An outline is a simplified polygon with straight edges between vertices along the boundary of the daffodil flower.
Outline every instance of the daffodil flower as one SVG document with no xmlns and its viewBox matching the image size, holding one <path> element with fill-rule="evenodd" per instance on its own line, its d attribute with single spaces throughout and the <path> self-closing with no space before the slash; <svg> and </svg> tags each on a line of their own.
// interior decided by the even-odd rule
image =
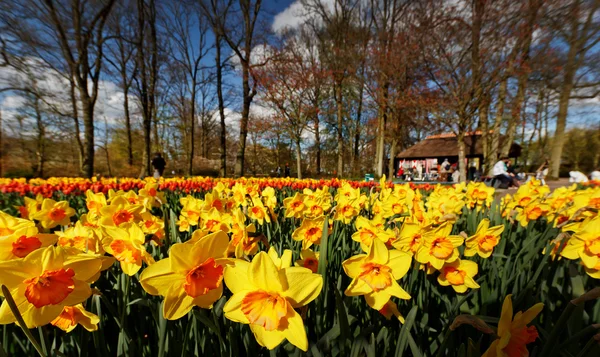
<svg viewBox="0 0 600 357">
<path fill-rule="evenodd" d="M 140 282 L 145 291 L 152 295 L 164 296 L 163 314 L 166 319 L 175 320 L 185 316 L 195 305 L 204 308 L 211 308 L 215 301 L 221 297 L 223 292 L 223 276 L 224 268 L 229 261 L 226 257 L 229 240 L 224 232 L 219 231 L 202 237 L 193 243 L 177 243 L 170 248 L 169 257 L 161 260 L 144 269 L 140 277 Z"/>
<path fill-rule="evenodd" d="M 478 265 L 472 261 L 458 259 L 452 262 L 444 264 L 437 279 L 439 284 L 443 286 L 451 286 L 457 293 L 463 293 L 467 291 L 467 289 L 478 289 L 480 286 L 475 282 L 474 277 L 478 272 Z"/>
<path fill-rule="evenodd" d="M 102 266 L 101 260 L 94 256 L 83 254 L 71 254 L 63 248 L 50 246 L 44 249 L 39 249 L 31 253 L 22 259 L 0 262 L 0 285 L 6 285 L 10 292 L 28 328 L 32 328 L 50 323 L 63 311 L 64 306 L 71 306 L 81 303 L 91 295 L 91 290 L 88 281 L 99 272 Z M 5 300 L 0 307 L 0 324 L 7 324 L 17 321 Z"/>
<path fill-rule="evenodd" d="M 138 272 L 142 265 L 142 260 L 151 265 L 154 261 L 143 245 L 145 242 L 145 236 L 142 230 L 135 224 L 129 224 L 121 227 L 105 227 L 106 236 L 102 242 L 104 250 L 113 256 L 120 264 L 121 268 L 125 274 L 132 276 Z"/>
<path fill-rule="evenodd" d="M 498 338 L 491 345 L 482 357 L 521 357 L 529 355 L 526 345 L 535 341 L 538 337 L 537 329 L 533 326 L 526 326 L 542 311 L 544 304 L 538 303 L 523 313 L 519 311 L 513 316 L 513 308 L 510 294 L 505 299 L 503 305 L 497 333 Z"/>
<path fill-rule="evenodd" d="M 264 252 L 259 252 L 250 263 L 235 259 L 233 265 L 228 265 L 225 269 L 225 282 L 228 288 L 233 292 L 233 296 L 228 300 L 224 307 L 225 317 L 233 321 L 249 325 L 258 343 L 262 346 L 273 349 L 286 339 L 292 344 L 304 351 L 308 350 L 308 341 L 302 318 L 294 309 L 308 304 L 318 296 L 322 288 L 323 280 L 321 276 L 313 273 L 308 269 L 300 267 L 291 267 L 279 269 L 268 254 Z"/>
<path fill-rule="evenodd" d="M 470 257 L 476 255 L 476 254 L 483 258 L 489 258 L 493 252 L 494 247 L 496 247 L 500 241 L 500 237 L 504 230 L 504 225 L 489 227 L 490 221 L 486 217 L 478 225 L 476 232 L 465 241 L 466 248 L 464 252 L 464 256 Z"/>
<path fill-rule="evenodd" d="M 39 233 L 36 227 L 28 226 L 30 227 L 20 228 L 11 234 L 6 236 L 0 237 L 0 261 L 23 258 L 32 252 L 40 248 L 44 248 L 54 244 L 58 237 L 54 234 L 49 234 Z"/>
<path fill-rule="evenodd" d="M 342 263 L 345 273 L 353 280 L 345 291 L 345 295 L 350 296 L 359 296 L 364 295 L 366 302 L 373 308 L 377 310 L 382 309 L 392 296 L 404 299 L 410 299 L 410 295 L 404 290 L 400 286 L 396 281 L 403 277 L 410 268 L 411 256 L 404 252 L 396 250 L 388 250 L 383 242 L 378 239 L 375 239 L 369 250 L 368 254 L 362 254 L 351 257 Z"/>
<path fill-rule="evenodd" d="M 49 229 L 58 226 L 67 226 L 70 222 L 70 218 L 75 214 L 75 210 L 69 206 L 68 201 L 63 201 L 57 202 L 51 199 L 44 199 L 41 209 L 32 217 L 40 222 L 43 228 Z"/>
<path fill-rule="evenodd" d="M 433 230 L 426 232 L 423 236 L 424 241 L 415 254 L 415 259 L 422 264 L 430 263 L 437 270 L 441 269 L 444 264 L 458 259 L 459 253 L 457 248 L 463 243 L 464 239 L 460 236 L 450 235 L 453 226 L 447 222 Z"/>
<path fill-rule="evenodd" d="M 322 231 L 323 225 L 325 220 L 325 216 L 321 216 L 313 219 L 309 218 L 304 218 L 302 221 L 301 226 L 296 229 L 292 234 L 292 238 L 297 241 L 302 241 L 302 249 L 306 249 L 310 248 L 314 244 L 320 244 L 323 232 Z"/>
<path fill-rule="evenodd" d="M 300 259 L 295 261 L 295 265 L 310 269 L 313 273 L 317 273 L 318 269 L 319 260 L 320 254 L 319 252 L 315 252 L 309 249 L 301 251 L 300 255 Z"/>
<path fill-rule="evenodd" d="M 51 324 L 68 333 L 80 325 L 88 331 L 97 331 L 100 320 L 98 316 L 85 310 L 82 304 L 79 304 L 74 306 L 65 306 L 59 316 L 52 320 Z"/>
</svg>

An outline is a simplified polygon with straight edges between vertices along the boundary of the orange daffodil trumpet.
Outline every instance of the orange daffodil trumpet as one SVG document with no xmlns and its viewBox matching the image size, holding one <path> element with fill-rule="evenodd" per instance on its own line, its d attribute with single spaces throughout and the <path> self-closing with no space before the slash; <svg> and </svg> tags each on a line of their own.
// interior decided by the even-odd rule
<svg viewBox="0 0 600 357">
<path fill-rule="evenodd" d="M 470 236 L 465 242 L 466 248 L 464 252 L 465 256 L 470 257 L 476 255 L 476 254 L 483 258 L 487 258 L 491 256 L 493 250 L 498 244 L 500 240 L 500 237 L 504 230 L 504 225 L 489 227 L 490 221 L 486 218 L 480 222 L 474 235 Z"/>
<path fill-rule="evenodd" d="M 377 310 L 381 310 L 386 304 L 392 296 L 402 299 L 411 299 L 410 295 L 404 290 L 400 286 L 396 281 L 400 279 L 407 273 L 410 267 L 411 257 L 408 253 L 396 250 L 388 250 L 383 242 L 378 239 L 374 239 L 369 249 L 368 254 L 362 254 L 351 257 L 342 263 L 345 273 L 353 280 L 345 291 L 345 295 L 350 296 L 359 296 L 363 295 L 368 305 Z"/>
<path fill-rule="evenodd" d="M 233 264 L 225 267 L 225 282 L 228 288 L 233 292 L 233 296 L 226 303 L 223 310 L 227 319 L 249 325 L 258 343 L 262 346 L 272 349 L 277 346 L 285 339 L 303 351 L 308 351 L 308 341 L 302 318 L 295 309 L 306 305 L 316 298 L 322 289 L 323 281 L 322 277 L 303 267 L 289 267 L 289 262 L 284 262 L 281 258 L 279 269 L 270 255 L 264 252 L 260 252 L 249 262 L 237 259 L 233 260 Z"/>
<path fill-rule="evenodd" d="M 155 262 L 143 245 L 145 242 L 145 235 L 140 227 L 135 224 L 126 224 L 120 227 L 105 227 L 106 236 L 102 242 L 104 250 L 113 256 L 120 264 L 121 268 L 125 274 L 131 276 L 137 273 L 141 268 L 143 261 L 150 265 Z"/>
<path fill-rule="evenodd" d="M 94 256 L 83 254 L 77 254 L 59 247 L 50 247 L 39 249 L 31 253 L 22 259 L 0 262 L 0 285 L 6 285 L 10 292 L 28 328 L 32 328 L 48 324 L 60 315 L 64 307 L 77 305 L 87 299 L 92 293 L 88 281 L 94 277 L 100 270 L 102 266 L 101 260 Z M 0 324 L 14 323 L 16 319 L 5 300 L 0 307 Z"/>
<path fill-rule="evenodd" d="M 228 248 L 229 240 L 224 232 L 220 231 L 202 237 L 193 243 L 177 243 L 171 247 L 168 258 L 163 259 L 144 269 L 140 277 L 141 286 L 150 294 L 164 296 L 163 314 L 166 319 L 173 320 L 178 319 L 185 315 L 195 306 L 203 308 L 211 308 L 214 302 L 222 296 L 224 270 L 229 261 L 226 257 Z"/>
<path fill-rule="evenodd" d="M 0 261 L 4 261 L 14 259 L 23 258 L 32 252 L 40 248 L 47 247 L 53 244 L 57 241 L 57 236 L 53 234 L 48 234 L 40 233 L 36 227 L 31 226 L 15 230 L 12 234 L 6 236 L 0 237 Z"/>
<path fill-rule="evenodd" d="M 445 263 L 449 263 L 455 261 L 460 256 L 457 247 L 463 244 L 464 239 L 460 236 L 450 234 L 452 230 L 452 225 L 446 222 L 438 227 L 423 234 L 423 243 L 418 249 L 415 255 L 415 259 L 420 263 L 425 264 L 431 264 L 435 269 L 440 270 Z"/>
<path fill-rule="evenodd" d="M 544 305 L 540 302 L 523 313 L 520 311 L 515 314 L 513 319 L 513 309 L 511 295 L 507 295 L 505 299 L 503 305 L 497 333 L 498 338 L 495 340 L 484 354 L 483 357 L 524 357 L 529 355 L 526 345 L 535 341 L 538 337 L 537 329 L 533 326 L 528 326 L 543 309 Z"/>
</svg>

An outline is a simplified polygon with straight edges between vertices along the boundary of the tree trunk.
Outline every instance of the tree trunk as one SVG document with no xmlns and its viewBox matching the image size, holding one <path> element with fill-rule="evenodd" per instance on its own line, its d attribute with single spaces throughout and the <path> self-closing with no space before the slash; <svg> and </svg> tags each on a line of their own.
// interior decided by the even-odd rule
<svg viewBox="0 0 600 357">
<path fill-rule="evenodd" d="M 321 150 L 319 122 L 318 114 L 317 116 L 316 114 L 314 123 L 315 123 L 315 135 L 316 157 L 316 173 L 318 176 L 321 172 Z"/>
<path fill-rule="evenodd" d="M 297 137 L 295 141 L 296 151 L 297 174 L 297 179 L 302 179 L 302 161 L 301 142 L 301 138 Z"/>
<path fill-rule="evenodd" d="M 465 142 L 464 140 L 465 134 L 463 131 L 459 131 L 458 136 L 457 134 L 458 154 L 458 161 L 459 159 L 458 166 L 460 175 L 459 182 L 465 180 L 466 176 L 466 165 L 465 161 L 466 157 Z"/>
<path fill-rule="evenodd" d="M 488 96 L 485 96 L 482 100 L 482 102 L 479 108 L 479 126 L 482 134 L 483 162 L 480 162 L 481 167 L 480 168 L 481 172 L 487 172 L 490 164 L 493 165 L 493 163 L 490 163 L 491 159 L 491 151 L 489 127 L 489 121 L 488 121 L 490 101 Z"/>
<path fill-rule="evenodd" d="M 70 83 L 70 95 L 72 110 L 72 116 L 74 121 L 75 133 L 75 139 L 78 151 L 79 167 L 80 171 L 84 170 L 83 169 L 83 165 L 84 149 L 83 144 L 81 140 L 77 103 L 76 92 L 76 86 L 73 80 L 71 78 Z"/>
<path fill-rule="evenodd" d="M 216 42 L 215 56 L 216 68 L 217 93 L 218 99 L 218 106 L 220 121 L 220 169 L 219 173 L 220 177 L 225 177 L 227 174 L 227 169 L 226 134 L 226 127 L 224 109 L 224 101 L 222 89 L 222 74 L 221 51 L 221 36 L 217 33 L 215 42 Z"/>
<path fill-rule="evenodd" d="M 83 159 L 82 174 L 84 177 L 91 178 L 94 174 L 94 110 L 94 106 L 81 88 L 80 89 L 80 94 L 82 107 L 84 126 L 84 142 L 85 142 Z"/>
<path fill-rule="evenodd" d="M 344 164 L 343 160 L 344 158 L 343 125 L 343 99 L 342 88 L 341 84 L 337 84 L 335 96 L 337 113 L 337 157 L 337 176 L 342 178 L 343 174 Z"/>
<path fill-rule="evenodd" d="M 124 111 L 125 121 L 127 140 L 127 160 L 129 166 L 133 166 L 133 156 L 132 139 L 131 124 L 131 120 L 129 110 L 129 106 L 128 95 L 129 89 L 127 85 L 124 85 Z"/>
<path fill-rule="evenodd" d="M 354 140 L 352 154 L 352 163 L 351 167 L 353 174 L 358 174 L 360 170 L 359 145 L 360 141 L 361 129 L 361 122 L 363 107 L 363 100 L 364 84 L 362 80 L 360 82 L 359 99 L 358 103 L 356 119 L 354 135 Z M 363 67 L 361 78 L 364 77 L 364 62 Z"/>
<path fill-rule="evenodd" d="M 39 105 L 39 99 L 36 97 L 34 100 L 34 106 L 36 118 L 37 134 L 37 146 L 36 155 L 37 159 L 36 172 L 36 176 L 43 178 L 44 176 L 44 165 L 46 160 L 45 151 L 45 145 L 46 147 L 45 138 L 45 127 Z"/>
<path fill-rule="evenodd" d="M 194 157 L 195 135 L 195 124 L 196 120 L 195 115 L 195 99 L 196 95 L 195 90 L 195 81 L 193 81 L 192 84 L 191 108 L 190 119 L 190 137 L 189 148 L 190 150 L 188 166 L 188 175 L 191 176 L 193 175 L 193 161 Z"/>
<path fill-rule="evenodd" d="M 236 158 L 235 170 L 235 174 L 238 178 L 244 175 L 244 167 L 245 155 L 246 141 L 248 129 L 249 112 L 252 99 L 250 85 L 250 64 L 246 61 L 242 61 L 243 102 L 243 104 L 240 122 L 239 146 Z"/>
</svg>

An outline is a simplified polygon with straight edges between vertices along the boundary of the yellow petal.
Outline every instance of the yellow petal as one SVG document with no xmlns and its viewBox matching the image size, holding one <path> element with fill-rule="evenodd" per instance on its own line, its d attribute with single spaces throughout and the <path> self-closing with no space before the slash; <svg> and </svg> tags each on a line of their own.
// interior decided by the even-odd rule
<svg viewBox="0 0 600 357">
<path fill-rule="evenodd" d="M 309 269 L 298 267 L 290 267 L 280 271 L 281 281 L 285 282 L 283 294 L 288 300 L 294 308 L 306 305 L 316 298 L 320 294 L 323 283 L 323 279 L 321 275 L 312 273 Z"/>
<path fill-rule="evenodd" d="M 396 281 L 392 281 L 391 285 L 385 288 L 383 291 L 393 296 L 398 297 L 398 298 L 407 300 L 411 298 L 411 296 L 403 289 L 400 286 Z"/>
<path fill-rule="evenodd" d="M 130 263 L 122 261 L 121 260 L 120 265 L 120 266 L 123 272 L 128 275 L 131 276 L 135 275 L 141 268 L 141 262 L 139 265 L 135 263 Z"/>
<path fill-rule="evenodd" d="M 351 282 L 347 288 L 344 293 L 347 296 L 358 296 L 368 294 L 374 291 L 373 290 L 373 289 L 361 279 L 357 278 L 354 278 Z"/>
<path fill-rule="evenodd" d="M 488 349 L 482 356 L 483 357 L 497 357 L 497 353 L 496 352 L 499 339 L 495 339 L 497 340 L 494 340 Z"/>
<path fill-rule="evenodd" d="M 358 276 L 362 271 L 361 267 L 364 261 L 367 256 L 364 254 L 359 254 L 348 259 L 343 262 L 342 265 L 345 272 L 349 277 L 354 278 Z"/>
<path fill-rule="evenodd" d="M 70 268 L 74 270 L 75 274 L 74 278 L 79 280 L 86 281 L 100 271 L 102 267 L 102 261 L 95 256 L 90 255 L 86 254 L 77 254 L 79 255 L 71 256 L 67 257 L 63 265 L 65 269 Z"/>
<path fill-rule="evenodd" d="M 139 279 L 141 285 L 146 292 L 152 295 L 162 295 L 164 296 L 171 287 L 176 284 L 180 286 L 183 284 L 185 277 L 179 274 L 176 274 L 171 271 L 170 258 L 166 258 L 159 261 L 152 265 L 145 268 L 142 272 Z"/>
<path fill-rule="evenodd" d="M 376 310 L 381 310 L 386 304 L 390 299 L 391 295 L 387 293 L 383 290 L 378 292 L 374 292 L 364 295 L 365 299 L 365 300 L 369 306 Z"/>
<path fill-rule="evenodd" d="M 264 327 L 257 325 L 251 324 L 250 328 L 254 335 L 258 343 L 262 346 L 267 348 L 271 350 L 278 346 L 285 338 L 285 335 L 283 331 L 275 330 L 270 331 L 266 331 Z"/>
<path fill-rule="evenodd" d="M 521 315 L 520 315 L 518 319 L 516 317 L 513 324 L 515 328 L 525 327 L 527 325 L 536 318 L 539 313 L 543 310 L 544 304 L 542 303 L 538 303 L 533 306 L 526 311 Z"/>
<path fill-rule="evenodd" d="M 74 288 L 72 292 L 62 301 L 61 301 L 59 305 L 64 306 L 73 306 L 81 303 L 91 296 L 92 291 L 88 283 L 82 282 L 83 281 L 74 280 Z"/>
<path fill-rule="evenodd" d="M 173 286 L 167 293 L 164 300 L 163 305 L 163 315 L 165 319 L 172 320 L 176 320 L 184 316 L 192 309 L 194 305 L 192 297 L 188 296 L 183 288 Z"/>
<path fill-rule="evenodd" d="M 36 308 L 30 303 L 31 308 L 22 313 L 23 320 L 24 320 L 28 328 L 32 328 L 42 326 L 48 324 L 58 316 L 59 316 L 63 309 L 63 305 L 47 305 L 40 308 Z"/>
<path fill-rule="evenodd" d="M 26 265 L 23 260 L 19 259 L 20 260 L 15 260 L 0 262 L 0 285 L 6 285 L 9 289 L 9 290 L 14 288 L 21 284 L 25 280 L 35 275 L 37 275 L 35 271 L 30 273 L 26 271 Z M 1 290 L 0 292 L 0 296 L 3 296 Z"/>
<path fill-rule="evenodd" d="M 209 290 L 206 294 L 200 295 L 193 299 L 193 304 L 202 308 L 206 309 L 210 309 L 217 300 L 222 297 L 223 289 L 223 284 L 214 289 Z"/>
<path fill-rule="evenodd" d="M 254 289 L 254 285 L 250 282 L 249 275 L 250 263 L 246 261 L 239 259 L 232 259 L 231 264 L 226 266 L 224 272 L 224 277 L 225 283 L 229 290 L 235 294 L 241 291 L 245 290 Z"/>
<path fill-rule="evenodd" d="M 410 268 L 411 263 L 412 259 L 411 255 L 405 252 L 400 251 L 396 250 L 390 250 L 389 253 L 389 260 L 386 265 L 390 267 L 395 280 L 398 280 L 405 276 Z"/>
<path fill-rule="evenodd" d="M 568 259 L 575 260 L 579 258 L 579 252 L 583 250 L 584 248 L 584 242 L 578 239 L 570 239 L 565 246 L 561 252 L 560 255 Z"/>
<path fill-rule="evenodd" d="M 288 313 L 286 317 L 288 323 L 287 327 L 284 331 L 284 335 L 287 340 L 292 344 L 302 350 L 306 352 L 308 348 L 308 342 L 306 333 L 302 319 L 300 315 L 290 306 L 288 306 Z"/>
<path fill-rule="evenodd" d="M 279 277 L 277 268 L 270 257 L 264 252 L 259 252 L 254 258 L 250 265 L 249 274 L 250 282 L 261 290 L 279 292 L 283 290 Z"/>
<path fill-rule="evenodd" d="M 510 294 L 505 297 L 505 299 L 503 303 L 501 315 L 500 320 L 498 326 L 498 336 L 503 336 L 509 333 L 511 325 L 513 314 L 513 310 L 511 298 L 513 296 Z"/>
<path fill-rule="evenodd" d="M 374 239 L 369 250 L 369 252 L 366 259 L 374 262 L 383 265 L 387 263 L 389 259 L 389 255 L 388 250 L 384 243 L 378 239 Z"/>
<path fill-rule="evenodd" d="M 247 293 L 251 291 L 245 290 L 233 294 L 231 298 L 227 301 L 223 308 L 224 313 L 226 318 L 233 321 L 245 324 L 250 324 L 246 316 L 241 309 L 241 304 Z"/>
</svg>

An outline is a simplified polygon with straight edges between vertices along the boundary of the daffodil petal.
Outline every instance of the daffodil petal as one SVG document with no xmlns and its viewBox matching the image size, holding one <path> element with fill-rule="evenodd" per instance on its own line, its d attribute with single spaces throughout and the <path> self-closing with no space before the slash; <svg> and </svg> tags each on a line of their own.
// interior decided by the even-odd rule
<svg viewBox="0 0 600 357">
<path fill-rule="evenodd" d="M 233 321 L 245 324 L 250 324 L 248 319 L 241 309 L 241 304 L 246 295 L 250 291 L 246 290 L 245 291 L 241 291 L 233 294 L 231 298 L 227 301 L 223 308 L 224 313 L 226 318 Z"/>
<path fill-rule="evenodd" d="M 316 298 L 321 291 L 323 283 L 323 279 L 321 275 L 312 273 L 309 269 L 298 267 L 290 267 L 280 271 L 281 281 L 285 281 L 283 294 L 288 300 L 294 308 L 306 305 Z"/>
<path fill-rule="evenodd" d="M 271 350 L 278 346 L 285 339 L 285 335 L 283 331 L 278 330 L 266 331 L 264 327 L 257 325 L 251 324 L 250 328 L 254 335 L 257 341 L 261 346 L 265 347 L 270 350 Z"/>
<path fill-rule="evenodd" d="M 287 340 L 292 344 L 302 350 L 306 352 L 308 348 L 308 342 L 306 333 L 302 319 L 300 315 L 290 306 L 288 308 L 288 314 L 286 317 L 288 323 L 287 327 L 284 331 L 284 335 Z"/>
<path fill-rule="evenodd" d="M 152 295 L 165 295 L 172 286 L 177 284 L 177 285 L 181 286 L 185 279 L 183 275 L 173 273 L 171 270 L 170 257 L 159 261 L 145 268 L 142 272 L 139 279 L 140 283 L 146 292 Z"/>
<path fill-rule="evenodd" d="M 254 258 L 250 265 L 249 274 L 250 281 L 258 288 L 267 291 L 275 291 L 279 292 L 283 290 L 283 288 L 279 279 L 278 270 L 270 257 L 265 252 L 259 252 Z"/>
<path fill-rule="evenodd" d="M 224 280 L 226 285 L 231 292 L 235 294 L 241 291 L 251 289 L 254 287 L 251 283 L 249 279 L 249 275 L 250 263 L 246 261 L 239 259 L 232 259 L 230 264 L 225 267 L 224 274 Z"/>
</svg>

